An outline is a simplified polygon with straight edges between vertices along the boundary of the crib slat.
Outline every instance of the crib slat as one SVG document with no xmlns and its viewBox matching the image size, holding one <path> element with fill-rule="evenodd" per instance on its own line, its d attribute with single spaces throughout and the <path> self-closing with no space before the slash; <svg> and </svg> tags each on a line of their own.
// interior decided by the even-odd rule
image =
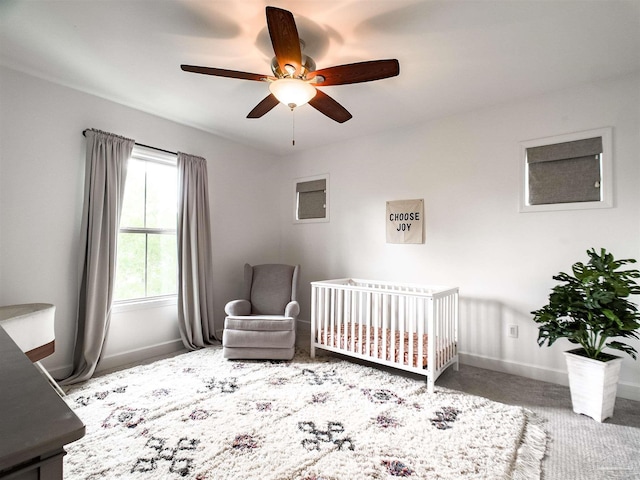
<svg viewBox="0 0 640 480">
<path fill-rule="evenodd" d="M 443 364 L 444 364 L 446 355 L 445 344 L 447 333 L 447 322 L 445 317 L 447 313 L 446 302 L 446 298 L 438 298 L 438 304 L 439 308 L 436 316 L 440 319 L 439 324 L 438 341 L 436 347 L 438 351 L 439 358 L 438 369 L 441 369 Z"/>
<path fill-rule="evenodd" d="M 443 309 L 443 303 L 440 298 L 436 301 L 435 320 L 436 318 L 435 325 L 436 328 L 435 333 L 436 358 L 437 360 L 436 365 L 436 369 L 439 370 L 442 365 L 442 347 L 443 323 L 442 319 Z"/>
<path fill-rule="evenodd" d="M 425 330 L 424 299 L 419 297 L 418 302 L 416 318 L 417 325 L 418 345 L 418 352 L 417 363 L 416 367 L 423 368 L 424 348 L 424 341 L 423 341 Z"/>
<path fill-rule="evenodd" d="M 326 322 L 328 318 L 328 314 L 325 309 L 326 308 L 325 301 L 326 294 L 327 288 L 320 288 L 318 292 L 318 326 L 319 332 L 318 341 L 326 345 L 326 339 L 325 334 L 327 330 L 326 327 Z M 320 334 L 322 337 L 321 339 Z"/>
<path fill-rule="evenodd" d="M 364 318 L 365 292 L 360 292 L 359 299 L 358 308 L 359 306 L 358 315 L 358 329 L 357 350 L 358 353 L 363 354 L 363 343 L 362 339 Z"/>
<path fill-rule="evenodd" d="M 419 342 L 420 340 L 417 335 L 418 331 L 417 327 L 418 319 L 418 306 L 416 301 L 418 297 L 411 297 L 411 333 L 409 336 L 409 360 L 410 364 L 414 367 L 418 367 L 420 364 L 420 359 L 416 355 L 416 346 L 413 340 L 415 337 Z"/>
<path fill-rule="evenodd" d="M 447 309 L 447 305 L 446 298 L 439 298 L 439 308 L 438 315 L 440 326 L 439 325 L 440 330 L 438 334 L 438 341 L 436 347 L 439 353 L 439 362 L 438 369 L 442 368 L 446 361 L 446 355 L 447 357 L 446 348 L 447 326 L 448 322 L 446 321 Z"/>
<path fill-rule="evenodd" d="M 319 287 L 312 285 L 311 294 L 311 313 L 310 344 L 310 357 L 315 359 L 315 343 L 318 338 L 316 334 L 317 322 L 318 315 L 317 314 L 317 291 Z"/>
<path fill-rule="evenodd" d="M 341 337 L 341 327 L 343 320 L 343 302 L 344 292 L 341 290 L 336 290 L 336 295 L 335 318 L 336 316 L 335 325 L 335 337 L 334 343 L 336 347 L 340 347 Z"/>
<path fill-rule="evenodd" d="M 356 352 L 356 325 L 359 319 L 356 317 L 358 310 L 358 298 L 359 292 L 352 292 L 351 306 L 352 310 L 351 315 L 351 347 L 350 352 Z"/>
<path fill-rule="evenodd" d="M 436 371 L 440 370 L 441 366 L 442 356 L 442 344 L 441 346 L 443 331 L 443 326 L 444 324 L 441 317 L 442 313 L 442 300 L 437 296 L 434 300 L 434 338 L 435 358 L 435 367 Z"/>
<path fill-rule="evenodd" d="M 339 324 L 338 334 L 340 339 L 339 344 L 342 349 L 348 349 L 348 327 L 350 320 L 350 291 L 341 291 L 342 300 L 340 308 L 341 312 L 341 320 Z"/>
<path fill-rule="evenodd" d="M 395 362 L 395 354 L 396 348 L 395 335 L 398 316 L 398 297 L 395 295 L 391 297 L 391 315 L 390 342 L 389 355 L 387 359 L 392 362 Z"/>
<path fill-rule="evenodd" d="M 428 343 L 427 347 L 428 351 L 427 355 L 428 357 L 428 374 L 431 379 L 436 370 L 436 362 L 437 364 L 435 346 L 436 336 L 435 332 L 434 305 L 433 297 L 429 297 L 428 302 L 427 317 Z"/>
<path fill-rule="evenodd" d="M 337 320 L 338 310 L 337 308 L 338 298 L 340 294 L 340 291 L 336 289 L 332 289 L 331 292 L 331 336 L 333 339 L 332 345 L 339 348 L 340 344 L 336 330 L 337 326 L 339 325 Z"/>
<path fill-rule="evenodd" d="M 387 351 L 388 345 L 386 332 L 389 330 L 390 322 L 389 317 L 390 301 L 390 297 L 386 292 L 383 296 L 383 328 L 384 328 L 382 336 L 382 349 L 379 357 L 384 360 L 386 360 Z"/>
<path fill-rule="evenodd" d="M 451 360 L 454 356 L 453 351 L 453 343 L 452 339 L 453 335 L 453 325 L 450 319 L 452 318 L 453 314 L 453 305 L 452 300 L 449 296 L 447 299 L 447 320 L 448 324 L 447 347 L 447 361 Z"/>
<path fill-rule="evenodd" d="M 363 331 L 361 347 L 361 353 L 364 355 L 369 355 L 369 340 L 370 336 L 371 316 L 371 310 L 372 292 L 366 292 L 365 294 L 363 315 L 364 319 L 363 326 Z"/>
<path fill-rule="evenodd" d="M 346 339 L 348 330 L 346 326 L 347 326 L 349 319 L 349 297 L 350 291 L 341 291 L 342 298 L 341 307 L 341 320 L 338 332 L 339 339 L 338 344 L 339 348 L 343 349 L 347 349 L 347 343 Z"/>
<path fill-rule="evenodd" d="M 447 343 L 448 349 L 448 355 L 447 362 L 454 357 L 453 348 L 453 324 L 450 320 L 453 316 L 454 307 L 451 296 L 447 299 L 448 305 L 448 328 L 449 326 Z"/>
<path fill-rule="evenodd" d="M 404 354 L 405 338 L 404 338 L 406 330 L 405 324 L 406 314 L 406 296 L 400 296 L 398 302 L 399 300 L 398 325 L 398 351 L 398 355 L 397 360 L 400 364 L 404 364 Z"/>
<path fill-rule="evenodd" d="M 374 330 L 373 334 L 374 336 L 373 347 L 373 351 L 370 352 L 370 355 L 378 358 L 379 354 L 379 329 L 381 312 L 380 308 L 381 296 L 378 292 L 374 296 L 374 303 L 373 320 Z"/>
<path fill-rule="evenodd" d="M 335 346 L 335 337 L 336 339 L 335 330 L 335 300 L 336 290 L 331 288 L 329 296 L 329 307 L 330 311 L 329 322 L 329 328 L 332 341 L 330 345 Z"/>
</svg>

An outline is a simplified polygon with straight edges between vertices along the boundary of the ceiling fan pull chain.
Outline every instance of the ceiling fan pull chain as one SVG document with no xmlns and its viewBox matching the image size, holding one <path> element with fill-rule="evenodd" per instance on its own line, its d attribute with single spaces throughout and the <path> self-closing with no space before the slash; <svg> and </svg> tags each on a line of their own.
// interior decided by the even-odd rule
<svg viewBox="0 0 640 480">
<path fill-rule="evenodd" d="M 293 108 L 291 109 L 292 115 L 292 146 L 295 146 L 295 109 Z"/>
</svg>

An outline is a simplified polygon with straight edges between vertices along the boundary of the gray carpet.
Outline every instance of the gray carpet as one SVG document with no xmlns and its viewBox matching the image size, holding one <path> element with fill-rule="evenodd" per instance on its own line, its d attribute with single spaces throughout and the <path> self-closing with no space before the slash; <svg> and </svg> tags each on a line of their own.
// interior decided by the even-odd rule
<svg viewBox="0 0 640 480">
<path fill-rule="evenodd" d="M 533 411 L 545 421 L 545 427 L 549 435 L 548 451 L 543 461 L 543 480 L 601 480 L 616 479 L 635 480 L 640 479 L 640 402 L 617 398 L 613 417 L 599 423 L 588 417 L 573 413 L 568 387 L 463 365 L 457 373 L 450 368 L 437 380 L 437 385 L 484 397 L 503 403 L 523 406 Z"/>
</svg>

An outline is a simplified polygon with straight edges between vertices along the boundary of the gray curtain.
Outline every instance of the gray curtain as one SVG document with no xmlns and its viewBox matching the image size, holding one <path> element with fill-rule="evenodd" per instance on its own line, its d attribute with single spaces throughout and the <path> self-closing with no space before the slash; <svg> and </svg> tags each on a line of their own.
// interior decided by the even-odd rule
<svg viewBox="0 0 640 480">
<path fill-rule="evenodd" d="M 177 234 L 178 256 L 178 315 L 181 337 L 186 348 L 192 350 L 214 343 L 215 335 L 213 304 L 211 234 L 209 210 L 207 165 L 205 159 L 179 152 L 177 161 L 178 171 L 178 221 Z"/>
<path fill-rule="evenodd" d="M 115 274 L 117 240 L 126 176 L 127 164 L 134 145 L 134 140 L 95 130 L 87 130 L 85 134 L 86 138 L 86 161 L 84 203 L 82 221 L 80 251 L 81 279 L 78 308 L 78 318 L 74 354 L 73 369 L 71 376 L 60 382 L 64 385 L 85 381 L 93 375 L 101 354 L 109 325 Z"/>
</svg>

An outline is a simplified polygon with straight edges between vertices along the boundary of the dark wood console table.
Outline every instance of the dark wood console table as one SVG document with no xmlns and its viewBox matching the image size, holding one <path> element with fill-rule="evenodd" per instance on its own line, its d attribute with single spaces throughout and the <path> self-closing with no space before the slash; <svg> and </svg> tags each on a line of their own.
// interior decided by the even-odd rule
<svg viewBox="0 0 640 480">
<path fill-rule="evenodd" d="M 33 479 L 50 480 L 63 478 L 63 457 L 66 453 L 63 446 L 81 438 L 85 433 L 85 426 L 4 330 L 0 326 L 0 479 L 23 480 Z"/>
</svg>

